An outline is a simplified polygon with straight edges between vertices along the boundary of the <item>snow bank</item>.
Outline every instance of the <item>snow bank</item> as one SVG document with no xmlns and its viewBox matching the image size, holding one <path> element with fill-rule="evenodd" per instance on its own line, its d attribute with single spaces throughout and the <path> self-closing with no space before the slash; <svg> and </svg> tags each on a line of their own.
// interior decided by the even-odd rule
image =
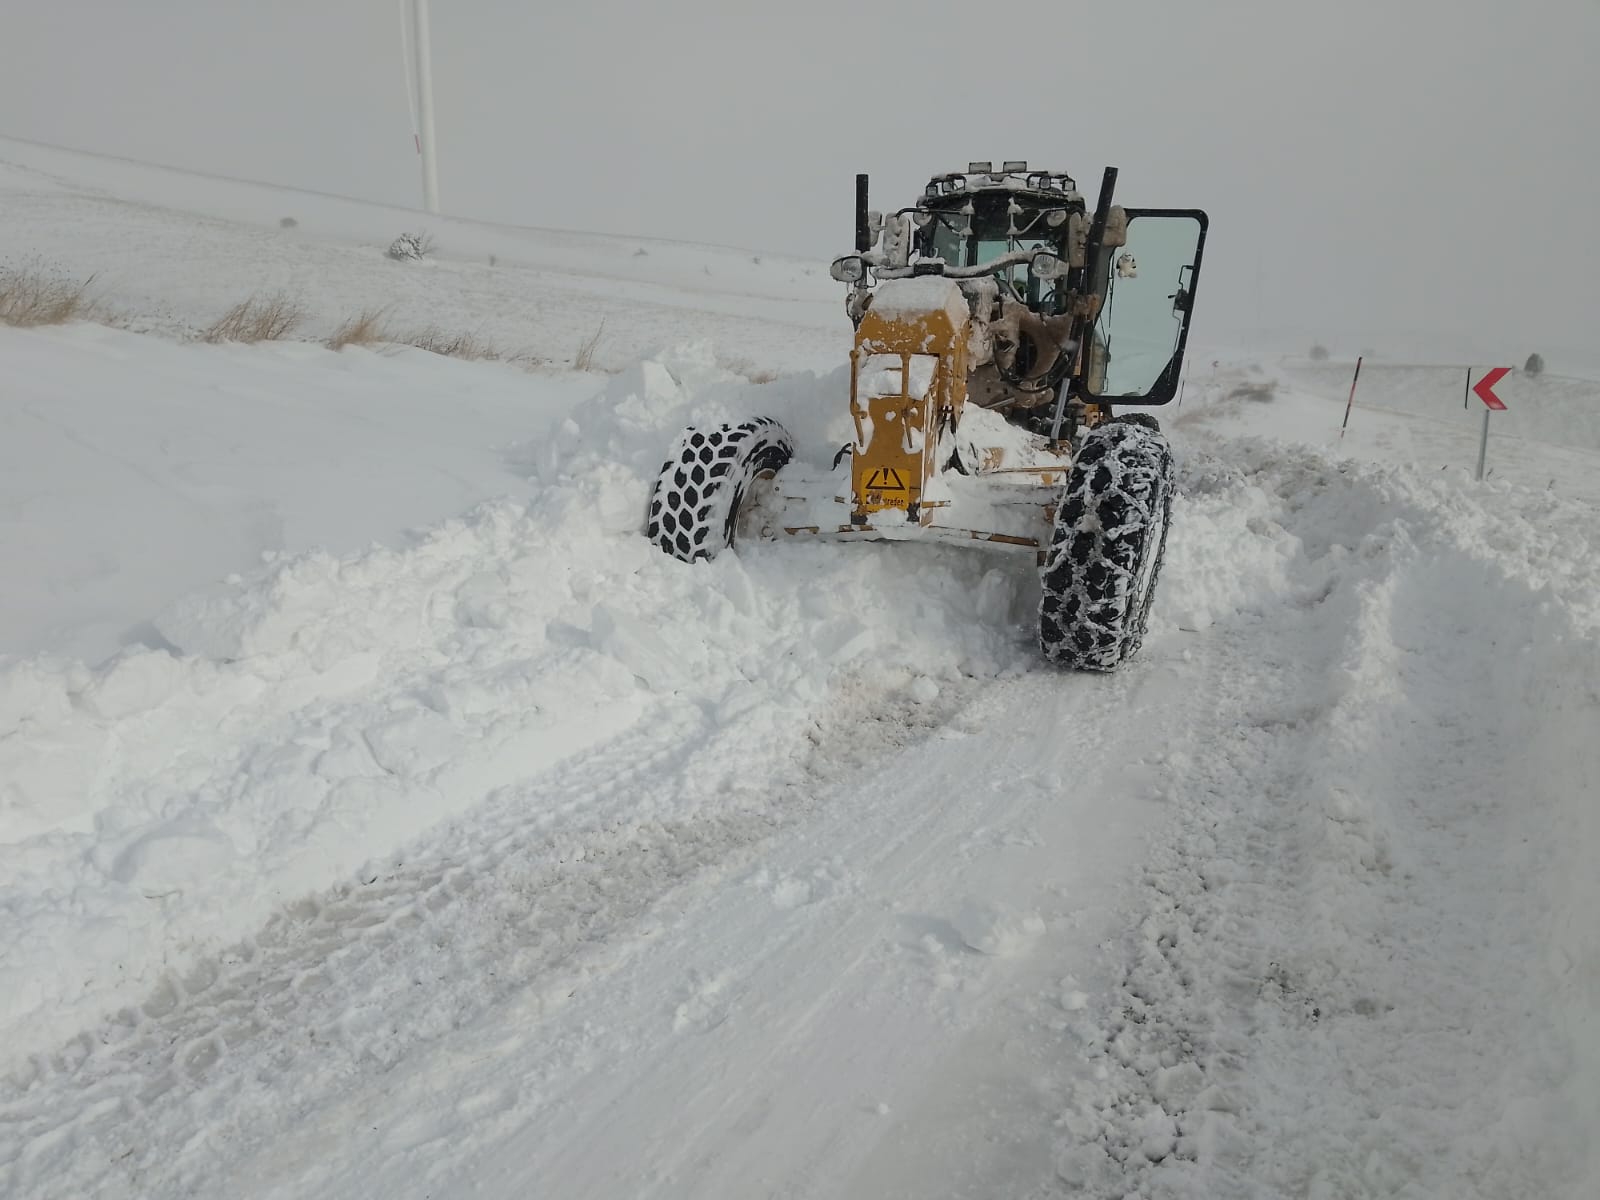
<svg viewBox="0 0 1600 1200">
<path fill-rule="evenodd" d="M 416 351 L 329 350 L 309 345 L 195 346 L 89 325 L 43 330 L 0 329 L 7 403 L 0 410 L 0 566 L 8 577 L 0 596 L 0 656 L 48 650 L 100 661 L 130 642 L 152 642 L 148 618 L 178 597 L 227 575 L 257 569 L 263 556 L 323 547 L 346 552 L 455 516 L 484 499 L 528 493 L 511 447 L 539 438 L 573 406 L 602 387 L 595 377 L 528 372 L 505 364 L 460 362 Z"/>
<path fill-rule="evenodd" d="M 1152 632 L 1175 626 L 1190 633 L 1204 629 L 1218 620 L 1278 602 L 1291 589 L 1288 566 L 1301 548 L 1299 538 L 1284 529 L 1278 500 L 1227 456 L 1204 451 L 1179 453 L 1179 489 L 1174 505 L 1175 530 L 1169 537 L 1151 623 Z"/>
<path fill-rule="evenodd" d="M 642 361 L 514 458 L 529 465 L 531 499 L 490 501 L 395 548 L 285 555 L 227 588 L 187 595 L 153 622 L 170 649 L 131 647 L 97 668 L 39 657 L 0 668 L 0 1041 L 12 1055 L 66 1034 L 100 1012 L 139 1000 L 163 971 L 247 935 L 294 896 L 349 878 L 433 825 L 632 727 L 680 711 L 715 715 L 703 733 L 746 747 L 752 764 L 789 754 L 848 679 L 857 704 L 900 693 L 925 701 L 943 679 L 992 675 L 1032 661 L 1025 585 L 1000 597 L 982 582 L 997 560 L 957 549 L 757 545 L 692 568 L 658 553 L 639 535 L 647 493 L 670 439 L 682 425 L 773 411 L 815 455 L 848 437 L 841 375 L 754 387 L 721 367 L 701 344 Z M 685 814 L 718 792 L 712 780 L 681 800 Z"/>
</svg>

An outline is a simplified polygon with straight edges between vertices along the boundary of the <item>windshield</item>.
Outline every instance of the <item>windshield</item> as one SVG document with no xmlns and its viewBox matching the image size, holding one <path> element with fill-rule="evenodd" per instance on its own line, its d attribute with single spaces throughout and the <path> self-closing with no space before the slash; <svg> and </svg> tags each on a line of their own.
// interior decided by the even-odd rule
<svg viewBox="0 0 1600 1200">
<path fill-rule="evenodd" d="M 924 256 L 941 258 L 949 266 L 974 266 L 990 262 L 1012 252 L 1045 249 L 1064 254 L 1065 222 L 1052 227 L 1047 220 L 1051 209 L 1039 207 L 1012 213 L 1009 194 L 972 197 L 972 211 L 935 211 L 922 248 Z M 1026 263 L 1018 263 L 997 269 L 995 276 L 1012 287 L 1019 296 L 1025 294 L 1031 283 Z"/>
<path fill-rule="evenodd" d="M 940 213 L 935 215 L 930 240 L 930 256 L 942 259 L 950 266 L 968 266 L 963 237 L 960 231 L 961 219 L 959 214 Z"/>
</svg>

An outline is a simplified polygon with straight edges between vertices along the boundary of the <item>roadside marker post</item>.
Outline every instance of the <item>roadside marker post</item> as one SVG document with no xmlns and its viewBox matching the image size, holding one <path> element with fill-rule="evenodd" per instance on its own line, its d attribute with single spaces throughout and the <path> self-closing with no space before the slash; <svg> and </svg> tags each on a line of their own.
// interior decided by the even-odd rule
<svg viewBox="0 0 1600 1200">
<path fill-rule="evenodd" d="M 1350 417 L 1355 391 L 1361 368 L 1363 356 L 1358 356 L 1357 362 L 1351 385 L 1347 406 L 1341 426 L 1340 439 L 1343 439 Z"/>
<path fill-rule="evenodd" d="M 1506 411 L 1506 406 L 1494 392 L 1492 387 L 1511 371 L 1506 367 L 1497 367 L 1492 369 L 1470 390 L 1481 399 L 1485 406 L 1476 475 L 1477 481 L 1482 481 L 1484 477 L 1490 413 L 1494 411 Z"/>
</svg>

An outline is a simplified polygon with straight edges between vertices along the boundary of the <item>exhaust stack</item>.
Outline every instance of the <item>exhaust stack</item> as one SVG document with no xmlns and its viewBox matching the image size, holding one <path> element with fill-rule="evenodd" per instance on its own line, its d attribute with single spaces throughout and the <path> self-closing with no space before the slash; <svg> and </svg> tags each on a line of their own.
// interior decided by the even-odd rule
<svg viewBox="0 0 1600 1200">
<path fill-rule="evenodd" d="M 871 248 L 872 240 L 868 204 L 868 175 L 863 173 L 856 176 L 855 235 L 855 248 L 858 253 L 865 253 Z"/>
</svg>

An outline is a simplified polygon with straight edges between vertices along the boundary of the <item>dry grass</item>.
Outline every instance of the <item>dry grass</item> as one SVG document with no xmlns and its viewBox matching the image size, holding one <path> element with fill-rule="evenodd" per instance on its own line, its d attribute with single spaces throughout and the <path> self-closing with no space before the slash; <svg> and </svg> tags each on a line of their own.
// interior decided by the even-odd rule
<svg viewBox="0 0 1600 1200">
<path fill-rule="evenodd" d="M 337 351 L 351 345 L 366 347 L 391 342 L 396 339 L 382 326 L 387 308 L 373 308 L 365 310 L 341 323 L 327 341 L 328 348 Z"/>
<path fill-rule="evenodd" d="M 605 323 L 603 318 L 594 333 L 582 342 L 574 358 L 574 366 L 577 371 L 590 371 L 594 366 L 595 354 L 603 334 Z"/>
<path fill-rule="evenodd" d="M 508 352 L 475 332 L 452 332 L 435 325 L 431 325 L 420 330 L 391 336 L 387 339 L 395 345 L 412 347 L 432 353 L 465 360 L 499 362 L 531 368 L 543 365 L 544 360 L 526 350 Z"/>
<path fill-rule="evenodd" d="M 448 332 L 436 326 L 429 326 L 424 329 L 391 339 L 400 344 L 409 345 L 428 352 L 461 359 L 498 361 L 507 358 L 491 343 L 474 333 L 458 332 Z"/>
<path fill-rule="evenodd" d="M 201 335 L 201 340 L 209 343 L 278 341 L 288 336 L 304 319 L 304 310 L 298 301 L 282 293 L 271 295 L 250 297 L 231 308 L 215 323 Z"/>
<path fill-rule="evenodd" d="M 77 319 L 89 319 L 93 306 L 86 293 L 94 278 L 79 282 L 56 278 L 36 270 L 0 269 L 0 324 L 26 328 L 57 324 Z"/>
</svg>

